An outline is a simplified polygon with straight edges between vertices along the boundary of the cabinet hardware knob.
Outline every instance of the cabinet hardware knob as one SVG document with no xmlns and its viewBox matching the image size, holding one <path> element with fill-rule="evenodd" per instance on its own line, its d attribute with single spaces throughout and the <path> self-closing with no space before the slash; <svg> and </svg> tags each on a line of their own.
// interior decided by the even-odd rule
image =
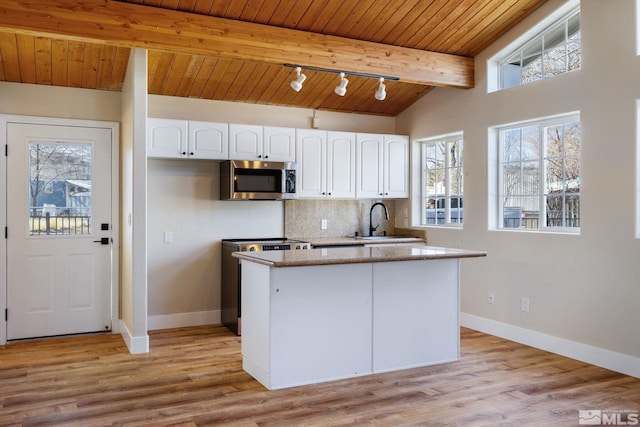
<svg viewBox="0 0 640 427">
<path fill-rule="evenodd" d="M 186 154 L 186 152 L 182 152 L 182 155 L 185 156 Z"/>
<path fill-rule="evenodd" d="M 191 152 L 189 153 L 191 157 L 192 156 L 194 155 L 194 152 Z"/>
</svg>

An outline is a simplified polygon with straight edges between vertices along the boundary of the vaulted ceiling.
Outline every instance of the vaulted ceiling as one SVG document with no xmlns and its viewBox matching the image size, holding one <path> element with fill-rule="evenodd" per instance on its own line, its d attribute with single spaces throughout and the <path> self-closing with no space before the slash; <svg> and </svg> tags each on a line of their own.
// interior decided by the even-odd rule
<svg viewBox="0 0 640 427">
<path fill-rule="evenodd" d="M 119 91 L 122 87 L 131 47 L 143 47 L 149 49 L 148 92 L 152 94 L 396 116 L 435 86 L 468 88 L 474 85 L 473 57 L 547 0 L 93 0 L 0 0 L 0 81 Z M 284 64 L 399 78 L 385 81 L 388 95 L 383 102 L 374 98 L 379 79 L 357 75 L 348 75 L 347 95 L 340 97 L 332 90 L 340 81 L 337 73 L 310 69 L 303 71 L 307 78 L 299 93 L 288 86 L 295 77 L 295 69 Z"/>
</svg>

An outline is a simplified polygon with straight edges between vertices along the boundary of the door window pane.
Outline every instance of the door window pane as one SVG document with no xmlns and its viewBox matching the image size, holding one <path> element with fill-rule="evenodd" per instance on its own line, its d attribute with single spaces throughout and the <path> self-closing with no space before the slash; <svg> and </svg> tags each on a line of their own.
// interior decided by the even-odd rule
<svg viewBox="0 0 640 427">
<path fill-rule="evenodd" d="M 30 142 L 29 147 L 29 169 L 30 173 L 29 188 L 29 235 L 79 235 L 92 233 L 92 148 L 90 144 L 58 142 Z"/>
</svg>

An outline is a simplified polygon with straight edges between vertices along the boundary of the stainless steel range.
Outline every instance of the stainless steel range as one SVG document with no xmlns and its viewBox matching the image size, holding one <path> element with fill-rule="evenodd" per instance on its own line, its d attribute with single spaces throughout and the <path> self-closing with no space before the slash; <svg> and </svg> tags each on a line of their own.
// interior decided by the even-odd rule
<svg viewBox="0 0 640 427">
<path fill-rule="evenodd" d="M 311 249 L 310 243 L 301 241 L 283 238 L 266 238 L 262 239 L 222 239 L 222 266 L 221 299 L 222 310 L 221 319 L 224 325 L 236 334 L 241 335 L 241 272 L 239 260 L 231 255 L 233 252 L 250 251 L 292 250 L 303 249 Z"/>
</svg>

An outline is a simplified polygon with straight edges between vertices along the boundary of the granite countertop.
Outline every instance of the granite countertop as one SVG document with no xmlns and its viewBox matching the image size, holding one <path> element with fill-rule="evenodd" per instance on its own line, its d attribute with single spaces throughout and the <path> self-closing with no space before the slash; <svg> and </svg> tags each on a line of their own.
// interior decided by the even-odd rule
<svg viewBox="0 0 640 427">
<path fill-rule="evenodd" d="M 424 239 L 413 237 L 395 236 L 392 238 L 378 240 L 374 239 L 367 239 L 351 237 L 313 237 L 299 238 L 295 237 L 292 239 L 309 242 L 313 247 L 332 246 L 349 246 L 377 244 L 413 243 L 417 243 L 424 242 Z"/>
<path fill-rule="evenodd" d="M 459 249 L 428 246 L 417 247 L 401 246 L 382 246 L 370 247 L 322 248 L 306 250 L 267 251 L 257 252 L 234 252 L 233 256 L 240 259 L 268 265 L 272 267 L 290 267 L 361 263 L 402 261 L 435 260 L 440 259 L 459 258 L 482 257 L 487 256 L 485 251 Z"/>
</svg>

